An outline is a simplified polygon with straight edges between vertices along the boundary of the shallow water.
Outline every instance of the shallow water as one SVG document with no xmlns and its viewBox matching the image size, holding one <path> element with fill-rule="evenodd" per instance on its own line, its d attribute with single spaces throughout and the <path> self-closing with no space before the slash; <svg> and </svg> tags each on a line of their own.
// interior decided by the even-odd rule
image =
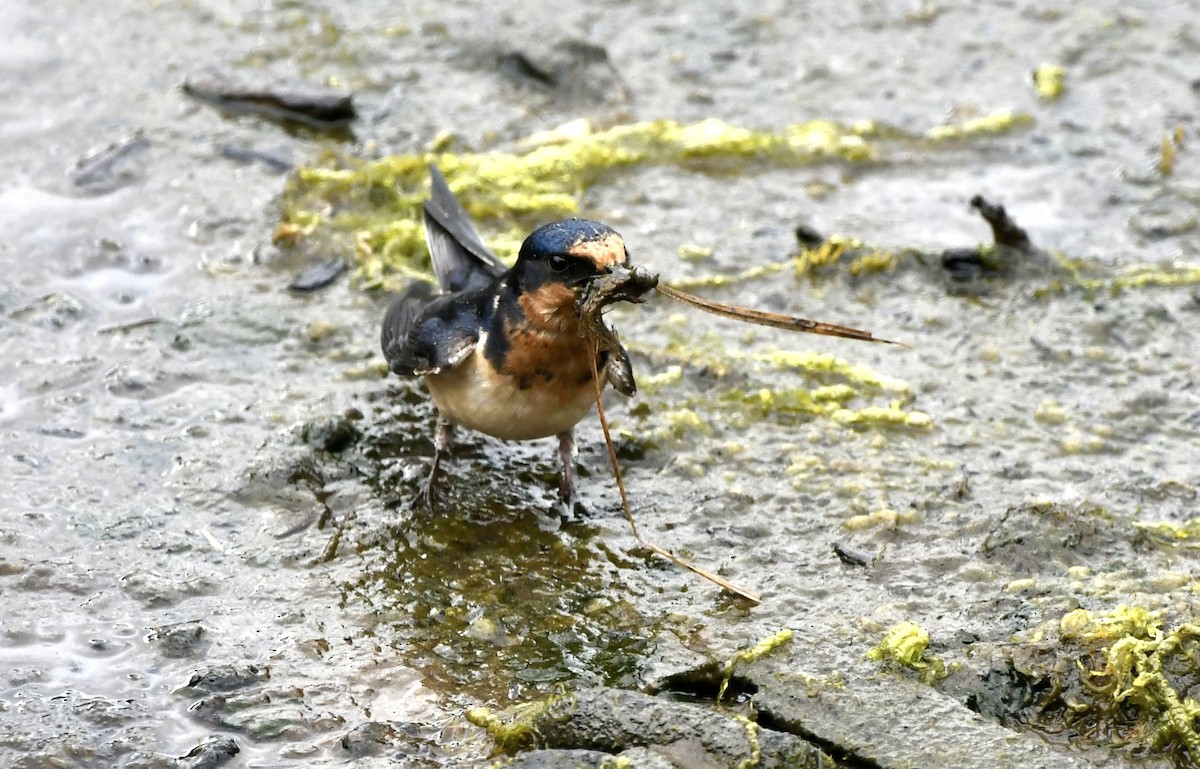
<svg viewBox="0 0 1200 769">
<path fill-rule="evenodd" d="M 787 273 L 714 291 L 719 298 L 863 327 L 913 345 L 911 352 L 734 326 L 660 302 L 613 314 L 645 380 L 681 364 L 682 378 L 645 387 L 634 408 L 611 401 L 635 513 L 645 535 L 764 595 L 754 609 L 639 549 L 621 517 L 596 424 L 580 428 L 587 519 L 562 524 L 552 512 L 556 469 L 550 443 L 513 446 L 467 435 L 450 465 L 449 509 L 432 516 L 410 504 L 428 457 L 432 413 L 418 386 L 380 377 L 377 328 L 384 300 L 345 284 L 300 297 L 284 288 L 306 257 L 271 245 L 284 176 L 270 163 L 231 160 L 229 145 L 306 162 L 329 148 L 366 155 L 416 152 L 449 129 L 462 149 L 498 148 L 581 115 L 600 121 L 713 118 L 766 130 L 812 118 L 876 121 L 911 132 L 1008 108 L 1031 113 L 1031 129 L 937 146 L 897 139 L 881 162 L 709 174 L 667 166 L 619 172 L 585 193 L 583 210 L 621 230 L 637 260 L 671 278 L 733 272 L 794 254 L 797 223 L 896 249 L 971 246 L 989 236 L 966 202 L 977 192 L 1004 204 L 1039 246 L 1085 261 L 1097 274 L 1197 260 L 1194 66 L 1200 46 L 1193 8 L 1122 3 L 1076 10 L 990 5 L 845 9 L 838 3 L 757 7 L 618 3 L 545 17 L 539 6 L 210 2 L 173 5 L 4 2 L 0 65 L 8 106 L 0 132 L 0 464 L 0 757 L 6 766 L 171 766 L 209 735 L 233 736 L 245 765 L 446 764 L 483 759 L 491 745 L 460 716 L 465 705 L 522 702 L 568 682 L 635 687 L 792 626 L 818 629 L 863 652 L 895 621 L 918 620 L 942 655 L 972 657 L 963 635 L 1001 644 L 1080 605 L 1100 611 L 1124 602 L 1165 609 L 1173 620 L 1195 616 L 1195 550 L 1145 540 L 1132 523 L 1193 518 L 1200 460 L 1196 285 L 1125 290 L 1052 289 L 1053 277 L 1036 272 L 959 291 L 933 265 L 853 278 L 842 270 L 796 279 Z M 190 102 L 178 86 L 189 73 L 214 63 L 271 78 L 339 83 L 354 90 L 361 117 L 347 140 Z M 756 396 L 844 384 L 847 378 L 732 359 L 782 349 L 827 351 L 907 386 L 860 388 L 850 407 L 901 405 L 931 416 L 933 429 L 847 425 Z M 577 36 L 605 46 L 626 93 L 559 93 L 496 73 L 497 53 Z M 1060 102 L 1038 101 L 1028 72 L 1049 58 L 1067 67 L 1067 91 Z M 360 434 L 347 449 L 326 453 L 313 428 L 342 418 Z M 1170 176 L 1155 171 L 1163 138 L 1182 124 L 1187 135 Z M 844 567 L 832 552 L 834 540 L 877 555 L 873 569 Z M 1041 499 L 1073 511 L 1062 526 L 1022 505 Z M 1122 766 L 1132 754 L 1078 743 L 1091 759 Z M 348 519 L 335 560 L 322 559 L 333 526 Z M 195 674 L 214 671 L 224 690 L 187 687 Z M 713 249 L 707 261 L 677 260 L 682 244 Z"/>
</svg>

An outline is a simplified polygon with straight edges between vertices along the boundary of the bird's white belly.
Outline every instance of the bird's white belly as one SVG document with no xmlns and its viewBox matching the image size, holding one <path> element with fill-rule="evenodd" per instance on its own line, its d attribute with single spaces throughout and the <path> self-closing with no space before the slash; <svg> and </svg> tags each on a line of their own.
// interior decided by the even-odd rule
<svg viewBox="0 0 1200 769">
<path fill-rule="evenodd" d="M 594 404 L 594 392 L 592 382 L 571 386 L 558 382 L 553 388 L 539 384 L 521 390 L 516 381 L 493 370 L 478 349 L 455 368 L 426 377 L 429 391 L 441 414 L 454 423 L 505 440 L 530 440 L 557 435 L 571 429 L 586 416 Z"/>
</svg>

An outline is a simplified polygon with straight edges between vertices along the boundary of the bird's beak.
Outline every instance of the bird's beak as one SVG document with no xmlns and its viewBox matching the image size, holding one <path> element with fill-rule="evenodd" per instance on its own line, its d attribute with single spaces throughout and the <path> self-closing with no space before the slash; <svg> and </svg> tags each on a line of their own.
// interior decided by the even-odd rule
<svg viewBox="0 0 1200 769">
<path fill-rule="evenodd" d="M 633 276 L 633 272 L 629 268 L 622 264 L 615 264 L 606 270 L 606 274 L 612 276 L 611 280 L 619 284 L 624 284 L 630 281 Z"/>
<path fill-rule="evenodd" d="M 584 318 L 597 319 L 605 306 L 621 301 L 640 303 L 645 301 L 644 296 L 656 286 L 659 280 L 658 275 L 635 265 L 631 268 L 621 265 L 614 265 L 603 272 L 591 278 L 576 295 L 576 314 Z"/>
</svg>

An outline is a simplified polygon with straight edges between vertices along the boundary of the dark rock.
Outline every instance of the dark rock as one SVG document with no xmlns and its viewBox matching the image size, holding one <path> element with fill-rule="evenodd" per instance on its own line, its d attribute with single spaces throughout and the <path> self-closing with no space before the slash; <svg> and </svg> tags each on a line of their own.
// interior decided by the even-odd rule
<svg viewBox="0 0 1200 769">
<path fill-rule="evenodd" d="M 819 246 L 824 242 L 825 238 L 816 229 L 809 225 L 803 223 L 796 226 L 794 233 L 798 242 L 802 247 L 809 248 L 814 248 Z"/>
<path fill-rule="evenodd" d="M 509 50 L 497 54 L 496 65 L 500 73 L 516 84 L 537 89 L 552 94 L 555 100 L 570 103 L 623 103 L 629 101 L 629 92 L 622 78 L 612 64 L 605 48 L 588 42 L 576 40 L 563 40 L 547 47 L 534 42 L 520 50 Z"/>
<path fill-rule="evenodd" d="M 261 452 L 243 472 L 238 484 L 231 492 L 235 499 L 250 504 L 298 505 L 312 499 L 304 490 L 322 487 L 325 482 L 312 450 L 304 446 L 289 446 Z"/>
<path fill-rule="evenodd" d="M 193 674 L 183 692 L 208 693 L 232 691 L 269 680 L 270 676 L 269 667 L 251 664 L 236 665 L 230 664 L 210 667 L 200 670 Z"/>
<path fill-rule="evenodd" d="M 285 173 L 293 169 L 295 165 L 287 149 L 263 150 L 235 145 L 222 145 L 219 149 L 221 156 L 245 164 L 258 163 L 277 173 Z"/>
<path fill-rule="evenodd" d="M 306 423 L 302 429 L 302 438 L 306 444 L 316 449 L 332 453 L 337 453 L 343 451 L 357 441 L 360 436 L 359 432 L 349 420 L 343 416 L 331 415 L 316 418 Z"/>
<path fill-rule="evenodd" d="M 70 328 L 90 314 L 82 300 L 70 294 L 62 293 L 53 293 L 42 297 L 26 305 L 15 308 L 7 316 L 12 319 L 27 322 L 44 329 L 56 331 Z"/>
<path fill-rule="evenodd" d="M 1031 503 L 1008 509 L 990 531 L 980 546 L 980 552 L 989 561 L 1003 564 L 1017 573 L 1028 575 L 1059 573 L 1066 568 L 1113 550 L 1123 536 L 1120 530 L 1101 509 L 1082 505 L 1073 506 L 1043 503 Z"/>
<path fill-rule="evenodd" d="M 874 562 L 875 558 L 874 554 L 862 549 L 853 547 L 836 541 L 832 546 L 833 551 L 840 561 L 847 565 L 861 567 L 869 565 Z"/>
<path fill-rule="evenodd" d="M 992 204 L 977 194 L 970 201 L 971 207 L 977 210 L 989 225 L 992 230 L 994 241 L 997 246 L 1005 246 L 1022 251 L 1030 251 L 1033 247 L 1027 233 L 1011 219 L 1002 205 Z"/>
<path fill-rule="evenodd" d="M 992 231 L 994 245 L 990 247 L 962 248 L 947 249 L 941 256 L 941 266 L 955 282 L 966 282 L 990 275 L 1010 275 L 1020 267 L 1030 265 L 1044 266 L 1047 260 L 1042 251 L 1034 246 L 1027 233 L 1007 213 L 1003 205 L 993 204 L 976 194 L 970 201 L 971 205 L 988 224 Z"/>
<path fill-rule="evenodd" d="M 799 633 L 786 649 L 749 664 L 737 673 L 758 690 L 751 698 L 764 734 L 787 733 L 802 736 L 840 758 L 838 766 L 868 766 L 880 769 L 899 769 L 909 767 L 954 767 L 958 769 L 1081 769 L 1092 764 L 1055 749 L 1036 736 L 1023 736 L 975 713 L 958 699 L 948 696 L 913 678 L 880 674 L 870 665 L 863 665 L 862 649 L 830 643 L 827 635 Z M 794 672 L 815 669 L 839 671 L 826 679 Z"/>
<path fill-rule="evenodd" d="M 171 658 L 195 657 L 205 644 L 205 629 L 198 621 L 191 621 L 172 625 L 162 626 L 153 630 L 147 640 L 157 647 L 164 656 Z"/>
<path fill-rule="evenodd" d="M 345 750 L 349 757 L 358 758 L 379 755 L 390 749 L 395 744 L 397 736 L 396 730 L 389 724 L 382 722 L 372 721 L 359 724 L 344 734 L 339 741 L 340 747 Z"/>
<path fill-rule="evenodd" d="M 653 753 L 665 756 L 676 766 L 703 767 L 724 767 L 752 761 L 758 752 L 758 767 L 816 767 L 823 764 L 833 766 L 832 760 L 812 744 L 797 736 L 764 728 L 747 720 L 705 707 L 618 689 L 591 688 L 552 697 L 544 709 L 527 725 L 544 748 L 616 753 L 633 748 L 651 748 Z M 594 756 L 586 752 L 580 755 L 586 767 Z M 534 763 L 527 766 L 547 766 L 551 764 Z"/>
<path fill-rule="evenodd" d="M 341 719 L 316 714 L 305 702 L 303 690 L 296 687 L 263 686 L 242 692 L 209 695 L 195 702 L 188 709 L 189 715 L 198 722 L 220 729 L 243 733 L 256 740 L 271 740 L 276 739 L 293 740 L 305 738 L 319 731 L 328 731 L 337 726 Z"/>
<path fill-rule="evenodd" d="M 677 769 L 682 765 L 644 748 L 635 748 L 617 755 L 595 750 L 577 749 L 548 749 L 534 751 L 517 757 L 510 762 L 504 763 L 505 769 L 612 769 L 617 766 L 624 766 L 630 769 Z M 691 765 L 698 769 L 708 769 L 702 765 Z M 616 759 L 623 759 L 620 764 Z"/>
<path fill-rule="evenodd" d="M 252 82 L 243 75 L 206 68 L 192 74 L 183 85 L 184 92 L 195 99 L 211 104 L 226 112 L 258 114 L 285 123 L 290 122 L 322 129 L 346 127 L 357 116 L 352 95 L 347 92 L 306 83 L 278 83 Z"/>
<path fill-rule="evenodd" d="M 235 756 L 240 753 L 240 749 L 234 739 L 227 737 L 216 737 L 197 746 L 180 759 L 188 769 L 216 769 L 226 764 Z"/>
<path fill-rule="evenodd" d="M 151 141 L 138 134 L 133 137 L 116 142 L 102 150 L 79 161 L 71 171 L 70 176 L 76 187 L 93 194 L 100 194 L 110 192 L 125 186 L 136 179 L 134 160 L 151 148 Z"/>
<path fill-rule="evenodd" d="M 294 291 L 307 293 L 321 289 L 333 283 L 347 268 L 346 262 L 340 258 L 336 258 L 307 267 L 295 276 L 287 287 Z"/>
</svg>

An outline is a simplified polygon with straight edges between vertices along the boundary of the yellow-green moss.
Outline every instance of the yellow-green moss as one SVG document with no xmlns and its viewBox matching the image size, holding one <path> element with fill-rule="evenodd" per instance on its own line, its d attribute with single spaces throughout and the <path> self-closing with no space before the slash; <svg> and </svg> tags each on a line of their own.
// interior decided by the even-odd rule
<svg viewBox="0 0 1200 769">
<path fill-rule="evenodd" d="M 838 263 L 847 250 L 862 247 L 861 241 L 837 236 L 831 236 L 818 245 L 802 249 L 793 259 L 793 268 L 797 277 L 827 268 Z"/>
<path fill-rule="evenodd" d="M 802 388 L 762 388 L 752 391 L 733 389 L 720 396 L 723 403 L 748 408 L 755 415 L 761 417 L 804 414 L 826 417 L 842 425 L 861 427 L 903 427 L 929 430 L 933 425 L 932 417 L 922 412 L 905 410 L 896 403 L 885 407 L 867 406 L 855 409 L 846 407 L 841 403 L 859 394 L 844 384 L 838 388 L 826 387 L 809 390 Z"/>
<path fill-rule="evenodd" d="M 1178 523 L 1170 521 L 1135 521 L 1133 525 L 1157 543 L 1174 546 L 1200 547 L 1200 517 L 1195 517 Z"/>
<path fill-rule="evenodd" d="M 1172 139 L 1172 136 L 1168 134 L 1162 138 L 1160 148 L 1160 156 L 1158 164 L 1158 171 L 1164 176 L 1170 175 L 1173 171 L 1176 155 L 1176 146 Z"/>
<path fill-rule="evenodd" d="M 777 349 L 765 353 L 731 354 L 735 359 L 748 360 L 766 364 L 778 370 L 799 371 L 814 375 L 830 375 L 844 380 L 851 385 L 857 385 L 864 388 L 887 391 L 904 396 L 911 396 L 911 388 L 905 381 L 879 374 L 864 364 L 853 363 L 832 354 L 786 349 Z"/>
<path fill-rule="evenodd" d="M 573 700 L 569 694 L 559 693 L 537 701 L 516 705 L 498 714 L 486 707 L 468 708 L 464 715 L 467 721 L 486 730 L 495 743 L 498 752 L 512 753 L 535 746 L 538 741 L 537 722 L 553 708 L 557 710 L 565 706 L 569 710 L 573 705 Z"/>
<path fill-rule="evenodd" d="M 789 268 L 789 262 L 775 262 L 751 267 L 732 275 L 708 275 L 686 278 L 674 278 L 669 282 L 673 287 L 681 289 L 692 289 L 704 287 L 722 287 L 782 272 Z"/>
<path fill-rule="evenodd" d="M 972 138 L 1006 133 L 1032 124 L 1032 117 L 1026 113 L 1007 111 L 1000 111 L 990 114 L 956 123 L 938 126 L 926 132 L 926 138 L 937 141 Z"/>
<path fill-rule="evenodd" d="M 753 371 L 751 364 L 791 373 L 799 373 L 828 382 L 814 387 L 772 387 L 716 389 L 712 392 L 693 396 L 684 404 L 675 403 L 669 410 L 662 412 L 646 411 L 643 415 L 653 414 L 661 425 L 656 438 L 678 438 L 691 431 L 712 429 L 703 414 L 719 412 L 727 422 L 738 414 L 759 418 L 809 415 L 830 419 L 842 425 L 863 428 L 883 428 L 930 429 L 935 425 L 929 414 L 905 408 L 913 395 L 907 382 L 879 374 L 869 367 L 825 353 L 778 349 L 765 352 L 747 353 L 726 350 L 720 338 L 685 339 L 680 338 L 663 349 L 628 342 L 627 347 L 654 360 L 675 362 L 704 367 L 719 380 L 734 368 L 744 373 Z M 680 368 L 649 380 L 649 393 L 665 387 L 683 378 Z M 852 406 L 854 398 L 875 396 L 882 391 L 894 396 L 887 405 Z"/>
<path fill-rule="evenodd" d="M 1107 450 L 1108 444 L 1102 437 L 1085 433 L 1076 428 L 1070 428 L 1059 440 L 1059 447 L 1064 454 L 1073 455 L 1096 454 Z"/>
<path fill-rule="evenodd" d="M 760 728 L 758 724 L 745 716 L 738 714 L 733 717 L 745 728 L 749 751 L 749 756 L 737 764 L 736 769 L 752 769 L 761 765 L 762 757 L 759 735 Z"/>
<path fill-rule="evenodd" d="M 721 701 L 730 682 L 736 665 L 740 662 L 753 662 L 758 660 L 791 641 L 793 637 L 793 631 L 786 628 L 764 639 L 750 648 L 738 651 L 727 660 L 724 669 L 724 673 L 717 697 L 717 703 Z"/>
<path fill-rule="evenodd" d="M 918 518 L 914 511 L 898 511 L 884 507 L 867 514 L 855 515 L 843 521 L 843 527 L 851 531 L 858 531 L 875 528 L 883 528 L 894 529 L 902 524 L 915 522 Z M 853 496 L 858 496 L 857 492 Z"/>
<path fill-rule="evenodd" d="M 679 258 L 685 261 L 702 261 L 711 258 L 713 254 L 713 249 L 709 247 L 692 244 L 681 244 L 677 251 Z"/>
<path fill-rule="evenodd" d="M 1146 741 L 1152 747 L 1163 748 L 1175 741 L 1186 750 L 1192 762 L 1200 762 L 1200 701 L 1180 694 L 1172 682 L 1189 675 L 1194 678 L 1199 671 L 1200 625 L 1186 621 L 1168 631 L 1162 630 L 1162 613 L 1141 608 L 1121 605 L 1107 615 L 1096 615 L 1081 609 L 1068 613 L 1060 622 L 1063 642 L 1075 642 L 1086 647 L 1101 646 L 1101 664 L 1086 670 L 1085 686 L 1099 698 L 1108 700 L 1117 708 L 1137 707 L 1138 717 L 1148 728 Z M 1172 678 L 1165 671 L 1168 662 L 1172 662 Z"/>
<path fill-rule="evenodd" d="M 1053 64 L 1043 64 L 1035 69 L 1032 75 L 1033 82 L 1039 98 L 1048 101 L 1058 100 L 1064 91 L 1065 79 L 1065 69 L 1059 65 Z"/>
<path fill-rule="evenodd" d="M 849 257 L 848 270 L 849 274 L 856 277 L 862 275 L 892 271 L 899 265 L 900 253 L 895 250 L 870 246 L 857 238 L 834 234 L 817 245 L 803 248 L 799 253 L 792 257 L 791 266 L 797 277 L 819 273 L 845 261 L 845 257 Z"/>
<path fill-rule="evenodd" d="M 1065 410 L 1055 400 L 1049 399 L 1039 404 L 1034 413 L 1034 419 L 1039 422 L 1049 425 L 1060 425 L 1066 422 L 1068 418 Z"/>
<path fill-rule="evenodd" d="M 932 429 L 934 420 L 927 414 L 919 411 L 906 411 L 895 402 L 888 406 L 884 407 L 870 406 L 858 409 L 838 408 L 831 415 L 832 419 L 840 424 L 860 426 L 881 427 L 889 426 L 922 429 Z"/>
<path fill-rule="evenodd" d="M 879 644 L 867 652 L 866 657 L 871 660 L 882 662 L 914 670 L 920 672 L 923 682 L 932 683 L 944 677 L 947 671 L 944 662 L 935 657 L 925 657 L 930 640 L 928 633 L 915 622 L 904 621 L 889 629 Z"/>
<path fill-rule="evenodd" d="M 852 260 L 849 267 L 849 274 L 856 277 L 863 274 L 885 272 L 894 270 L 899 262 L 899 254 L 895 251 L 887 249 L 872 248 L 866 249 Z"/>
<path fill-rule="evenodd" d="M 1051 293 L 1073 288 L 1095 293 L 1105 292 L 1115 294 L 1127 289 L 1138 289 L 1200 285 L 1200 264 L 1189 262 L 1175 262 L 1169 265 L 1155 264 L 1137 264 L 1126 267 L 1115 275 L 1098 275 L 1094 265 L 1081 260 L 1059 257 L 1056 262 L 1061 272 L 1069 277 L 1053 280 L 1039 293 Z"/>
<path fill-rule="evenodd" d="M 369 285 L 386 283 L 410 270 L 427 270 L 427 255 L 419 222 L 420 206 L 428 191 L 428 164 L 435 161 L 468 211 L 503 236 L 488 239 L 500 256 L 511 256 L 531 222 L 578 214 L 580 194 L 603 174 L 617 168 L 646 164 L 742 164 L 759 161 L 779 165 L 796 165 L 831 156 L 853 161 L 873 160 L 879 151 L 869 140 L 873 125 L 844 126 L 827 121 L 814 121 L 775 132 L 755 131 L 711 119 L 687 125 L 668 120 L 629 124 L 598 131 L 585 122 L 573 122 L 567 130 L 532 136 L 521 152 L 453 153 L 439 151 L 366 160 L 327 155 L 314 167 L 299 169 L 284 195 L 284 217 L 275 235 L 279 241 L 295 243 L 313 236 L 322 225 L 328 225 L 332 237 L 348 232 L 357 259 L 359 280 Z"/>
<path fill-rule="evenodd" d="M 637 382 L 639 390 L 644 393 L 654 393 L 666 387 L 683 382 L 683 371 L 680 365 L 671 365 L 655 374 L 639 376 Z"/>
<path fill-rule="evenodd" d="M 680 438 L 690 434 L 698 433 L 704 435 L 710 435 L 714 432 L 712 426 L 695 411 L 688 408 L 680 408 L 659 413 L 663 428 L 660 437 L 671 438 Z"/>
<path fill-rule="evenodd" d="M 1070 290 L 1081 290 L 1088 293 L 1115 293 L 1125 290 L 1200 285 L 1200 264 L 1189 262 L 1176 262 L 1169 264 L 1137 264 L 1126 267 L 1116 274 L 1106 274 L 1094 263 L 1066 257 L 1060 254 L 1048 253 L 1047 282 L 1037 291 L 1038 295 L 1055 294 Z M 854 277 L 895 271 L 901 264 L 917 263 L 926 264 L 936 262 L 937 254 L 925 254 L 913 249 L 891 249 L 872 245 L 852 236 L 834 235 L 817 245 L 803 248 L 790 259 L 790 267 L 797 278 L 818 275 L 839 267 Z M 719 276 L 694 281 L 694 285 L 726 285 L 759 276 L 776 268 L 787 269 L 788 263 L 757 268 L 763 273 L 748 270 L 734 276 Z M 1003 266 L 993 245 L 978 246 L 977 251 L 983 263 L 997 269 Z"/>
<path fill-rule="evenodd" d="M 879 644 L 866 653 L 867 658 L 876 661 L 886 661 L 893 662 L 912 669 L 924 669 L 928 664 L 923 658 L 930 640 L 929 634 L 916 623 L 905 620 L 889 629 Z"/>
<path fill-rule="evenodd" d="M 1118 275 L 1108 281 L 1107 286 L 1113 290 L 1119 290 L 1127 288 L 1137 288 L 1171 286 L 1187 286 L 1200 284 L 1200 264 L 1180 262 L 1165 267 L 1153 265 L 1135 265 L 1125 269 Z M 1096 284 L 1089 282 L 1084 287 L 1089 287 Z"/>
<path fill-rule="evenodd" d="M 879 137 L 919 140 L 896 129 L 865 122 L 847 125 L 821 120 L 789 126 L 779 131 L 757 131 L 711 119 L 689 124 L 666 120 L 628 124 L 597 131 L 587 120 L 577 120 L 553 130 L 531 135 L 512 152 L 456 153 L 447 151 L 448 140 L 435 140 L 427 152 L 365 160 L 331 153 L 295 174 L 283 196 L 283 217 L 275 233 L 277 241 L 293 244 L 316 240 L 315 246 L 352 249 L 359 265 L 355 274 L 362 285 L 375 286 L 428 273 L 427 253 L 420 224 L 420 206 L 428 191 L 428 163 L 436 162 L 469 212 L 483 222 L 493 248 L 503 257 L 512 257 L 531 224 L 579 213 L 581 194 L 605 174 L 634 165 L 671 164 L 718 170 L 736 170 L 757 161 L 775 166 L 794 166 L 832 157 L 859 163 L 880 158 Z M 935 141 L 1000 133 L 1029 123 L 1028 115 L 1006 112 L 931 129 L 924 138 Z M 847 250 L 863 248 L 852 239 L 833 239 L 796 259 L 796 269 L 833 263 Z M 893 269 L 898 255 L 884 249 L 856 253 L 849 270 L 854 274 Z M 680 252 L 686 256 L 700 256 L 707 250 L 692 247 Z M 765 274 L 751 271 L 726 281 Z"/>
</svg>

